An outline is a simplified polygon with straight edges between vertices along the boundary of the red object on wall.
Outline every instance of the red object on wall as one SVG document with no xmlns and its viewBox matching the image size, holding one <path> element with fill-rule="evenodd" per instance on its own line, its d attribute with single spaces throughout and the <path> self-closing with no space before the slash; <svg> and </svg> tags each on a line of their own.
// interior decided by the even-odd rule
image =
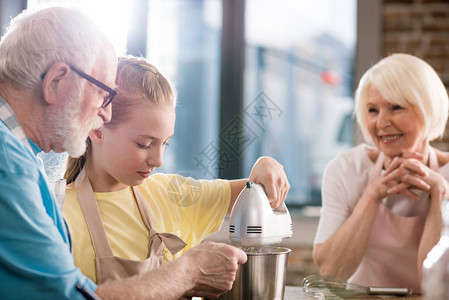
<svg viewBox="0 0 449 300">
<path fill-rule="evenodd" d="M 321 78 L 324 83 L 335 86 L 340 84 L 341 82 L 341 76 L 337 72 L 329 70 L 326 70 L 321 73 Z"/>
</svg>

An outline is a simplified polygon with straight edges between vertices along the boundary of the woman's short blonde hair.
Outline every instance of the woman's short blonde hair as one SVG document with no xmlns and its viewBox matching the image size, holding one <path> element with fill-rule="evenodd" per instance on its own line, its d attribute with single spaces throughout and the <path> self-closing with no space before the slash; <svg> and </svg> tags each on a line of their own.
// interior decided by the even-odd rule
<svg viewBox="0 0 449 300">
<path fill-rule="evenodd" d="M 375 87 L 386 100 L 390 103 L 404 107 L 410 107 L 416 112 L 424 127 L 425 136 L 431 141 L 442 136 L 445 130 L 448 116 L 448 95 L 445 87 L 437 74 L 431 66 L 421 59 L 408 54 L 394 54 L 383 59 L 373 66 L 363 75 L 361 79 L 355 95 L 355 112 L 357 120 L 361 128 L 364 138 L 369 141 L 371 138 L 368 132 L 366 124 L 368 112 L 367 103 L 368 99 L 368 91 L 370 87 Z"/>
</svg>

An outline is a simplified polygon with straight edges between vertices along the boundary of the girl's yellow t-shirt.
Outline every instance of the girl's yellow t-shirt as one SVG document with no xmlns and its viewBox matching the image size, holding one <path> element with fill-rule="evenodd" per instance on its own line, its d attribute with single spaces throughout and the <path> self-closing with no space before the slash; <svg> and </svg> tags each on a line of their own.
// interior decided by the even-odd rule
<svg viewBox="0 0 449 300">
<path fill-rule="evenodd" d="M 229 182 L 225 180 L 197 180 L 187 177 L 157 173 L 149 177 L 138 187 L 143 197 L 148 203 L 154 229 L 159 232 L 164 232 L 176 234 L 186 242 L 187 246 L 173 257 L 168 249 L 164 247 L 164 261 L 168 262 L 178 257 L 190 248 L 198 244 L 210 234 L 219 230 L 226 215 L 231 197 L 231 191 Z M 95 194 L 106 233 L 114 255 L 124 258 L 135 260 L 145 260 L 148 256 L 149 233 L 143 222 L 132 192 L 132 188 L 129 187 L 120 191 Z M 73 248 L 73 254 L 76 266 L 80 268 L 82 273 L 96 282 L 95 254 L 89 232 L 78 202 L 76 190 L 72 188 L 67 188 L 63 212 L 71 233 Z"/>
</svg>

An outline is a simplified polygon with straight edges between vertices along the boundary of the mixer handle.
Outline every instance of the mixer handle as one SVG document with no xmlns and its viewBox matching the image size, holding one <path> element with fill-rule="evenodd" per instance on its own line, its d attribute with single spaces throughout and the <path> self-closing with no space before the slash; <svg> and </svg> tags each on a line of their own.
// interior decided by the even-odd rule
<svg viewBox="0 0 449 300">
<path fill-rule="evenodd" d="M 275 208 L 273 208 L 273 212 L 277 214 L 287 213 L 285 212 L 287 212 L 287 208 L 285 204 L 286 203 L 282 203 L 279 207 Z"/>
<path fill-rule="evenodd" d="M 285 204 L 286 203 L 282 203 L 279 207 L 276 208 L 272 208 L 273 212 L 276 214 L 282 214 L 287 212 L 287 208 Z M 246 188 L 252 188 L 252 185 L 256 183 L 249 181 L 247 181 L 246 184 Z M 256 184 L 260 186 L 265 194 L 265 195 L 267 194 L 265 188 L 262 184 Z M 269 201 L 268 204 L 270 204 Z"/>
</svg>

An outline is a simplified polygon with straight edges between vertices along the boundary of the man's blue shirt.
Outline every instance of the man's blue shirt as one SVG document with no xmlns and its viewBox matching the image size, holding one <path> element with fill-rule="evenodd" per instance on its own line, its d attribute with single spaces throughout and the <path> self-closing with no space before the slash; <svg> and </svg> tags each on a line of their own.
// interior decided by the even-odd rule
<svg viewBox="0 0 449 300">
<path fill-rule="evenodd" d="M 0 299 L 86 299 L 76 290 L 75 285 L 79 283 L 92 291 L 96 290 L 96 285 L 81 273 L 79 269 L 75 267 L 70 251 L 69 240 L 61 213 L 58 208 L 53 194 L 49 189 L 45 173 L 41 163 L 35 155 L 42 150 L 29 140 L 32 150 L 24 143 L 18 140 L 6 125 L 0 120 Z"/>
</svg>

